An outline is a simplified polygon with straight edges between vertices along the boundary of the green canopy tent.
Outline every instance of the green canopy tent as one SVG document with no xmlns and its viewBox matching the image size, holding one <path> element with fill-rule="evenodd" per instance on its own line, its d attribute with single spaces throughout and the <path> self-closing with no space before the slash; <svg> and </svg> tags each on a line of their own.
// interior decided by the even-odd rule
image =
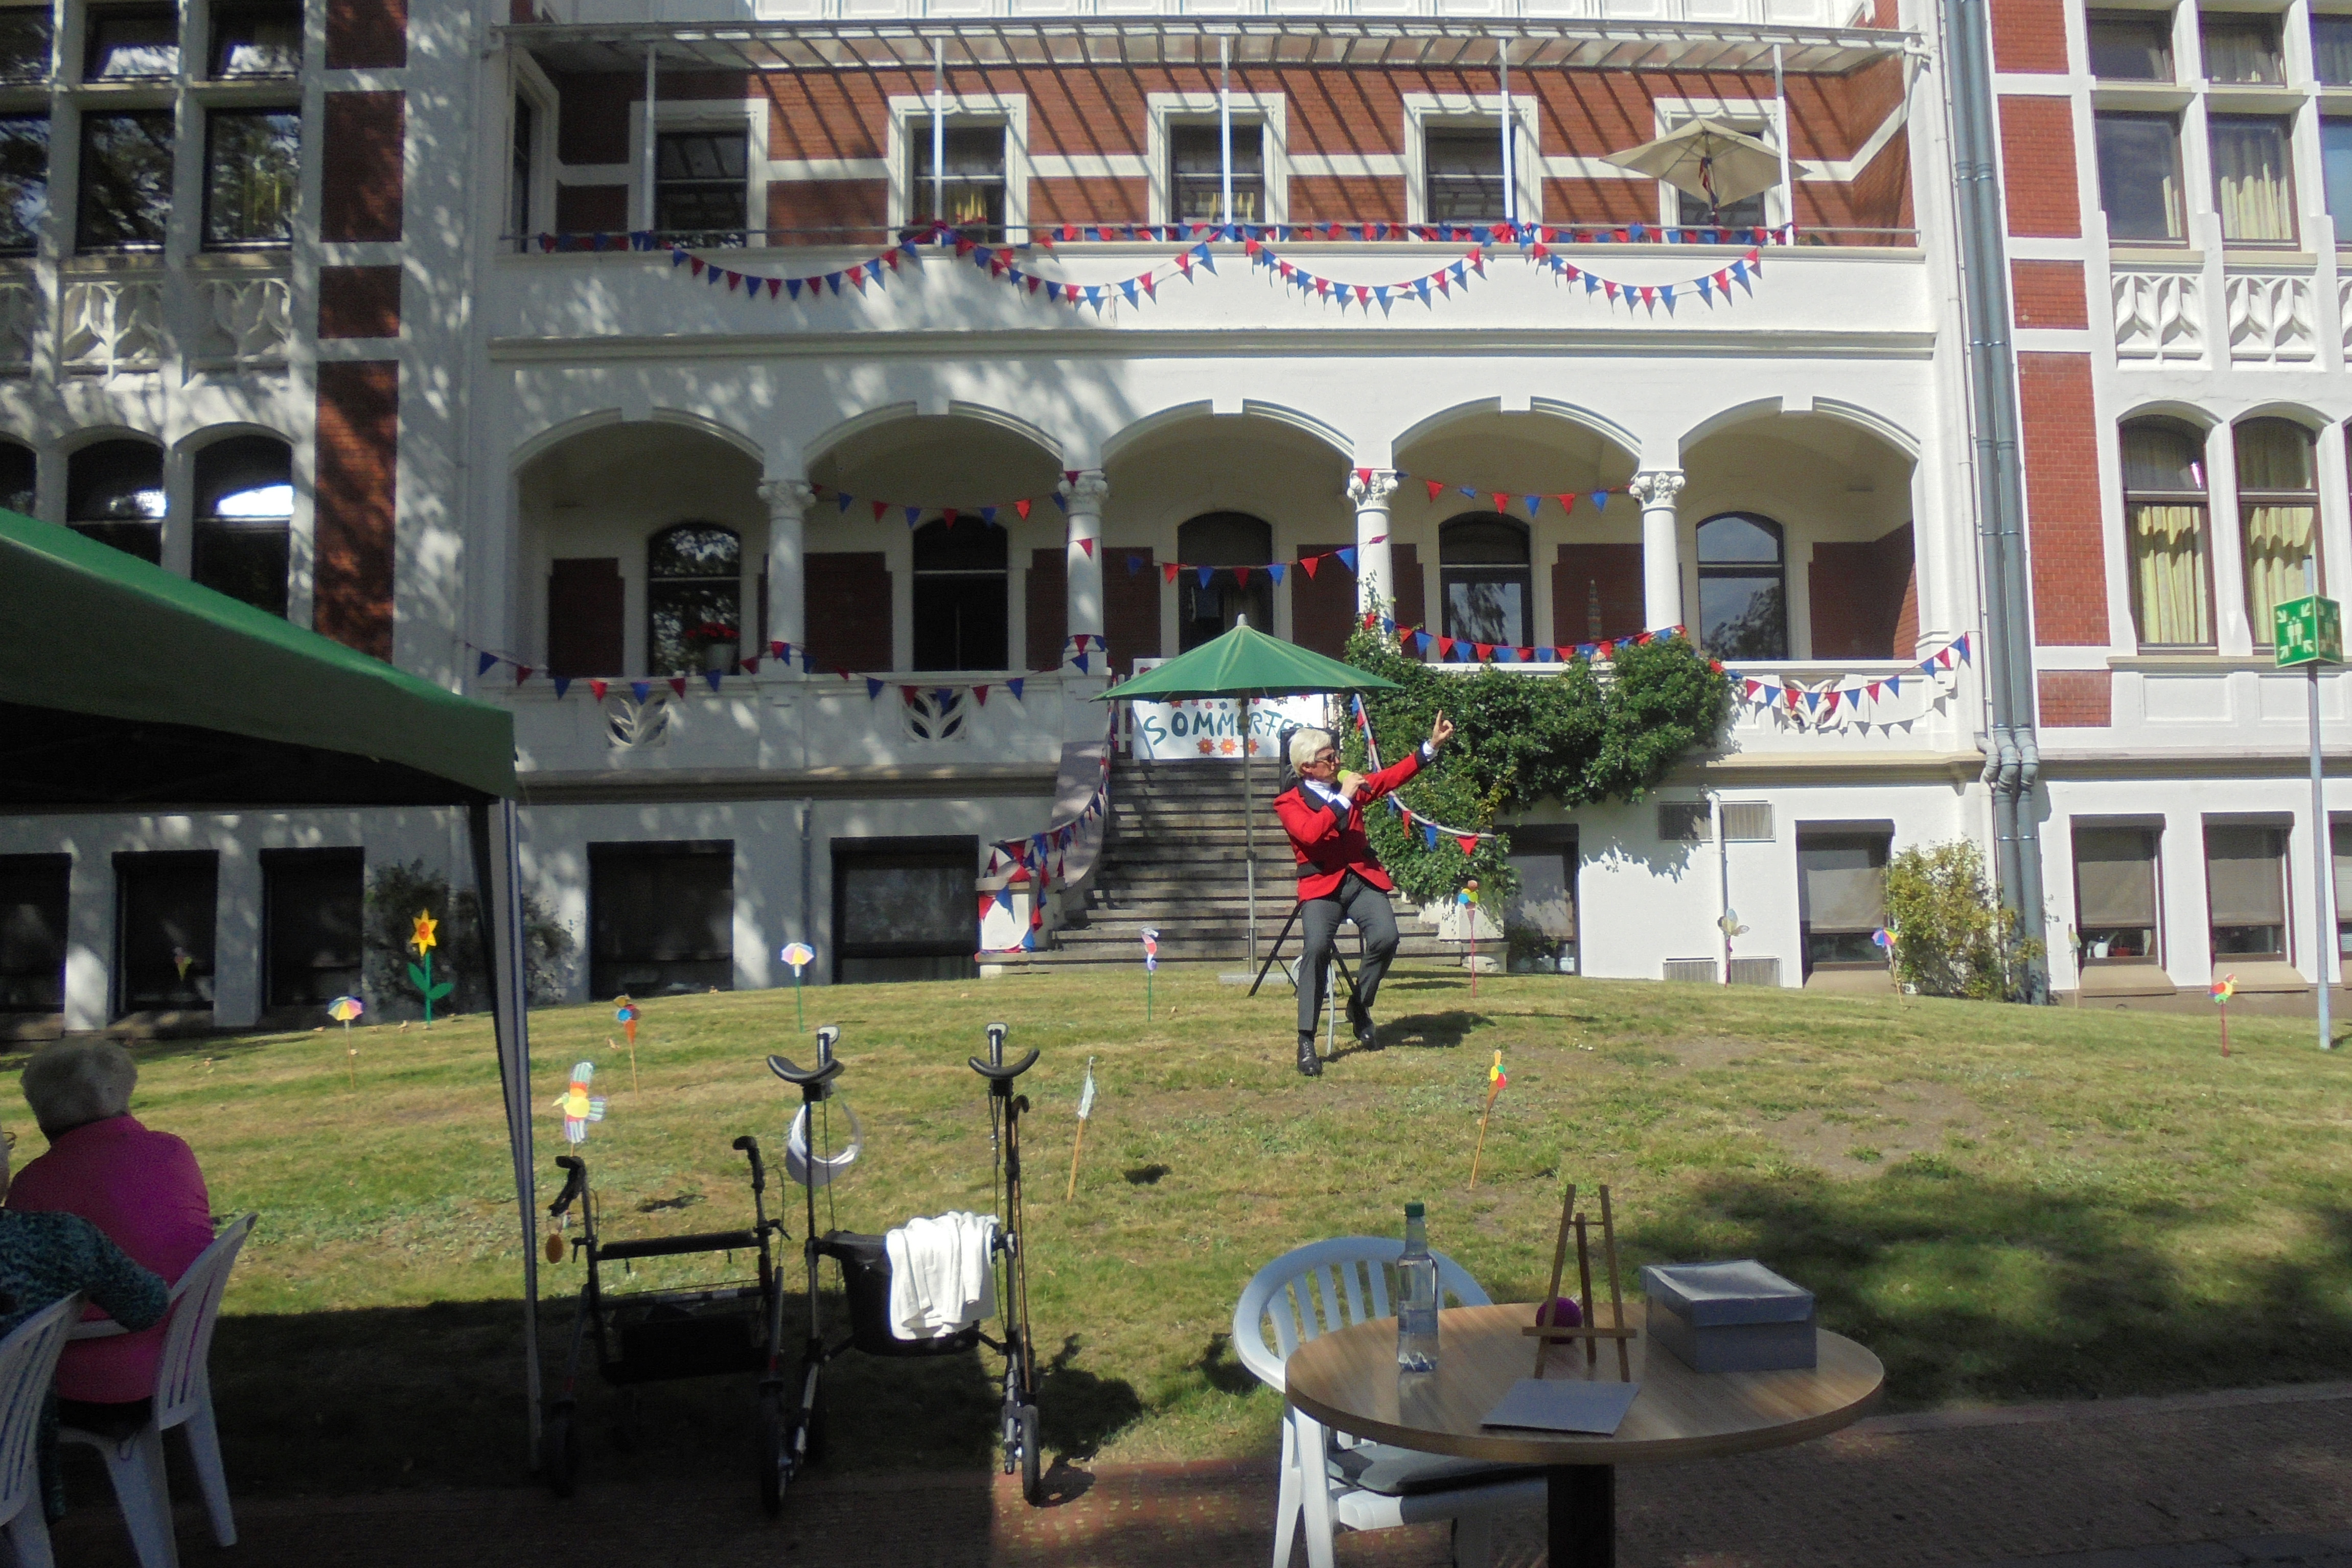
<svg viewBox="0 0 2352 1568">
<path fill-rule="evenodd" d="M 1094 700 L 1153 701 L 1235 698 L 1240 699 L 1245 835 L 1245 880 L 1248 900 L 1249 963 L 1256 964 L 1256 908 L 1255 891 L 1252 701 L 1258 699 L 1299 695 L 1400 689 L 1392 681 L 1251 628 L 1244 617 L 1238 617 L 1235 626 L 1219 637 L 1098 695 Z"/>
<path fill-rule="evenodd" d="M 442 805 L 467 809 L 477 882 L 485 902 L 485 955 L 523 1242 L 528 1416 L 535 1453 L 538 1420 L 536 1233 L 511 717 L 65 528 L 0 510 L 0 811 L 12 814 Z"/>
</svg>

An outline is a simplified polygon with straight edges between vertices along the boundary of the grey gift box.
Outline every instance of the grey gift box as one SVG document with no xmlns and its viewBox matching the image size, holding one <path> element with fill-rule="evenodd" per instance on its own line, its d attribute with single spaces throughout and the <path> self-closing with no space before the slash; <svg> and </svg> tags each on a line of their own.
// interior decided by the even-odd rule
<svg viewBox="0 0 2352 1568">
<path fill-rule="evenodd" d="M 1815 1367 L 1817 1359 L 1814 1295 L 1752 1260 L 1643 1267 L 1640 1273 L 1648 1306 L 1648 1331 L 1654 1341 L 1700 1373 L 1769 1371 Z"/>
</svg>

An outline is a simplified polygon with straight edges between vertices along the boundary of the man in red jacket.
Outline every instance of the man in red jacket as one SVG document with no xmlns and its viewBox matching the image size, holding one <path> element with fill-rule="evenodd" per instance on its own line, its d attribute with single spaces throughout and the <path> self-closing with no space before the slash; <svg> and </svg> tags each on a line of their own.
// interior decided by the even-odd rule
<svg viewBox="0 0 2352 1568">
<path fill-rule="evenodd" d="M 1325 971 L 1342 919 L 1354 921 L 1364 942 L 1364 955 L 1348 1012 L 1354 1037 L 1366 1048 L 1378 1048 L 1370 1008 L 1401 940 L 1389 898 L 1394 886 L 1375 858 L 1364 832 L 1364 806 L 1404 784 L 1453 733 L 1454 726 L 1440 711 L 1426 743 L 1391 766 L 1369 776 L 1342 773 L 1334 739 L 1325 731 L 1305 729 L 1293 736 L 1289 753 L 1300 783 L 1276 796 L 1274 807 L 1287 832 L 1299 867 L 1298 896 L 1303 907 L 1304 952 L 1299 967 L 1297 1067 L 1303 1076 L 1320 1076 L 1322 1065 L 1316 1047 L 1316 1023 L 1323 1005 Z"/>
</svg>

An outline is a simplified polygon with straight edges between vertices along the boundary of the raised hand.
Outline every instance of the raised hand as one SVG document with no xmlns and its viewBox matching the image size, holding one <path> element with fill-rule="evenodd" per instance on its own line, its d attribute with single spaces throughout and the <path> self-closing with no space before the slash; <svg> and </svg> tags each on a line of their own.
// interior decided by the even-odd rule
<svg viewBox="0 0 2352 1568">
<path fill-rule="evenodd" d="M 1433 749 L 1441 746 L 1455 733 L 1455 726 L 1441 711 L 1436 714 L 1429 737 L 1430 744 Z"/>
</svg>

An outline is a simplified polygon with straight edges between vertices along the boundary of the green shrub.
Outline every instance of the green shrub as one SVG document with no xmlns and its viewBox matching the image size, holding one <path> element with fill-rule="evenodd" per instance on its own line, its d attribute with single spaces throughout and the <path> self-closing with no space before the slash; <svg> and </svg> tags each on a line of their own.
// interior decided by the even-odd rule
<svg viewBox="0 0 2352 1568">
<path fill-rule="evenodd" d="M 1958 840 L 1904 849 L 1892 857 L 1886 871 L 1886 906 L 1896 981 L 1924 995 L 2015 1001 L 2027 1000 L 2032 965 L 2042 953 L 2042 942 L 2024 935 L 2014 912 L 2002 908 L 1986 878 L 1981 856 L 1973 842 Z"/>
<path fill-rule="evenodd" d="M 422 1017 L 422 1003 L 406 973 L 415 955 L 409 944 L 418 912 L 430 912 L 436 921 L 436 980 L 455 978 L 456 991 L 436 1009 L 436 1016 L 479 1011 L 488 1006 L 478 901 L 471 889 L 452 894 L 447 877 L 419 860 L 374 866 L 370 872 L 363 908 L 362 938 L 364 995 L 372 1016 L 387 1021 Z M 562 965 L 574 945 L 572 935 L 528 894 L 523 900 L 525 965 L 530 1003 L 547 1005 L 563 1000 Z"/>
</svg>

